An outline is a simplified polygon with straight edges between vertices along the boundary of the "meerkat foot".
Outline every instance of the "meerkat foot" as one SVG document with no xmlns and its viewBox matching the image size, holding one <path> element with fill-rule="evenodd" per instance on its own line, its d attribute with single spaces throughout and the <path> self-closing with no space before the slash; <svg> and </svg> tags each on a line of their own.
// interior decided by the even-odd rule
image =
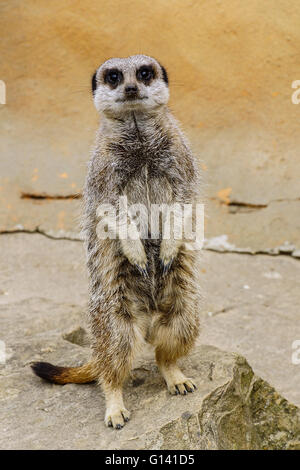
<svg viewBox="0 0 300 470">
<path fill-rule="evenodd" d="M 168 388 L 169 392 L 173 395 L 187 395 L 188 392 L 191 393 L 197 388 L 194 382 L 189 378 L 185 378 L 183 382 L 178 383 L 174 383 L 168 384 Z"/>
<path fill-rule="evenodd" d="M 122 388 L 113 388 L 111 385 L 103 383 L 103 387 L 104 391 L 106 400 L 106 411 L 104 420 L 107 427 L 112 427 L 115 429 L 120 429 L 124 427 L 125 423 L 129 421 L 130 417 L 130 412 L 126 409 L 124 405 L 122 392 Z"/>
<path fill-rule="evenodd" d="M 194 392 L 197 388 L 195 383 L 191 378 L 187 378 L 181 371 L 178 366 L 173 364 L 168 366 L 168 367 L 164 365 L 160 367 L 161 372 L 166 382 L 168 390 L 173 395 L 187 395 L 188 391 L 190 393 Z"/>
<path fill-rule="evenodd" d="M 130 413 L 126 408 L 122 408 L 114 407 L 112 405 L 112 407 L 107 409 L 106 412 L 105 419 L 105 423 L 107 427 L 113 427 L 113 428 L 118 430 L 123 428 L 126 422 L 128 422 L 130 418 Z"/>
</svg>

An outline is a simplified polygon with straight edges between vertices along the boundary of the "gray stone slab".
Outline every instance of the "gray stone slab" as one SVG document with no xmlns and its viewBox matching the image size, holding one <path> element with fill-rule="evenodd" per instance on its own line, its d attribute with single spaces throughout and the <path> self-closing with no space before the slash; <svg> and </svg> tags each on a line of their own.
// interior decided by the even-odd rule
<svg viewBox="0 0 300 470">
<path fill-rule="evenodd" d="M 104 397 L 97 385 L 73 385 L 59 386 L 48 384 L 33 376 L 29 368 L 30 362 L 36 360 L 50 361 L 59 365 L 75 365 L 85 362 L 90 354 L 86 341 L 84 320 L 87 300 L 87 282 L 82 242 L 50 239 L 40 234 L 11 234 L 0 236 L 1 289 L 0 294 L 0 339 L 5 342 L 7 361 L 0 366 L 0 411 L 1 417 L 0 448 L 42 449 L 137 448 L 298 448 L 298 411 L 279 394 L 300 405 L 300 365 L 292 364 L 292 342 L 300 337 L 299 314 L 299 262 L 288 256 L 222 254 L 205 251 L 202 258 L 201 281 L 204 299 L 200 314 L 202 329 L 197 346 L 191 357 L 182 362 L 185 372 L 195 378 L 199 386 L 198 393 L 182 398 L 169 396 L 153 359 L 153 351 L 149 347 L 136 361 L 133 376 L 126 385 L 125 396 L 127 405 L 133 412 L 132 420 L 120 433 L 104 428 Z M 255 375 L 241 356 L 245 356 L 254 369 Z M 277 388 L 279 395 L 266 383 L 264 379 Z M 228 419 L 221 419 L 225 409 Z M 266 430 L 263 423 L 267 420 L 269 424 Z M 269 403 L 261 409 L 261 403 Z M 237 433 L 237 427 L 244 430 Z"/>
</svg>

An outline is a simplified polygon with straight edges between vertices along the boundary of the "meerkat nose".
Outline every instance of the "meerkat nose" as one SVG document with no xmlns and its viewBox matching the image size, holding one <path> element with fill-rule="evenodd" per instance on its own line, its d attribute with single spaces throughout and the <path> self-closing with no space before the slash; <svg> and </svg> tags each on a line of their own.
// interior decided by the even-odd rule
<svg viewBox="0 0 300 470">
<path fill-rule="evenodd" d="M 125 93 L 127 98 L 135 98 L 137 95 L 138 89 L 136 85 L 127 85 L 125 88 Z"/>
</svg>

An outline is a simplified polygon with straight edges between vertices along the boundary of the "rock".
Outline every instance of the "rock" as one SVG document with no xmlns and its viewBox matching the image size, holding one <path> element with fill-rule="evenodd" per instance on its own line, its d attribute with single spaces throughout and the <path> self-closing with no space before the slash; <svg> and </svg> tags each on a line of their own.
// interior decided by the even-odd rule
<svg viewBox="0 0 300 470">
<path fill-rule="evenodd" d="M 229 449 L 300 449 L 300 410 L 280 396 L 268 383 L 256 376 L 244 358 L 236 354 L 227 353 L 210 346 L 199 346 L 193 354 L 183 362 L 183 371 L 197 380 L 198 391 L 185 397 L 170 396 L 153 360 L 146 357 L 140 359 L 133 372 L 133 376 L 125 386 L 125 403 L 132 412 L 132 420 L 120 431 L 108 430 L 103 423 L 105 408 L 103 395 L 96 384 L 84 385 L 71 384 L 62 386 L 47 383 L 32 375 L 28 368 L 2 379 L 1 398 L 6 406 L 1 408 L 1 425 L 0 436 L 1 448 L 12 449 Z M 66 342 L 57 336 L 57 349 L 48 355 L 51 361 L 72 364 L 87 360 L 87 350 Z M 31 344 L 33 350 L 37 345 Z"/>
<path fill-rule="evenodd" d="M 74 344 L 76 344 L 80 346 L 89 346 L 88 335 L 86 331 L 83 327 L 79 326 L 77 326 L 77 327 L 66 333 L 62 335 L 63 339 L 64 339 Z"/>
<path fill-rule="evenodd" d="M 291 244 L 287 241 L 284 244 L 279 247 L 279 251 L 282 253 L 286 253 L 289 254 L 294 252 L 295 250 L 295 245 Z"/>
<path fill-rule="evenodd" d="M 255 375 L 245 359 L 241 356 L 235 356 L 233 361 L 232 374 L 230 381 L 213 391 L 209 396 L 204 399 L 201 409 L 198 414 L 199 426 L 202 432 L 199 438 L 200 449 L 266 449 L 270 450 L 281 449 L 300 449 L 300 409 L 289 403 L 283 398 L 266 382 Z"/>
<path fill-rule="evenodd" d="M 195 394 L 184 397 L 173 397 L 169 395 L 153 360 L 153 351 L 146 354 L 135 364 L 133 375 L 125 387 L 125 401 L 132 414 L 132 420 L 119 432 L 104 428 L 104 397 L 97 384 L 59 386 L 44 382 L 33 375 L 29 367 L 30 361 L 41 360 L 60 365 L 77 365 L 85 362 L 90 356 L 89 348 L 81 347 L 85 336 L 83 325 L 88 294 L 83 243 L 65 240 L 55 241 L 38 234 L 1 235 L 0 264 L 6 267 L 0 273 L 1 286 L 6 295 L 0 295 L 0 339 L 5 356 L 0 367 L 0 448 L 17 449 L 56 449 L 220 448 L 299 448 L 299 410 L 280 396 L 281 394 L 300 406 L 298 366 L 292 362 L 294 340 L 300 339 L 299 314 L 299 262 L 289 256 L 244 256 L 236 254 L 223 255 L 207 251 L 202 253 L 201 283 L 206 299 L 199 314 L 202 326 L 200 341 L 216 345 L 219 349 L 208 346 L 198 346 L 191 357 L 183 362 L 183 370 L 197 381 L 198 389 Z M 245 355 L 254 368 L 256 375 L 240 355 L 222 352 L 222 350 L 233 350 Z M 258 376 L 262 377 L 276 386 L 277 392 Z M 281 277 L 267 276 L 263 274 L 277 272 Z"/>
<path fill-rule="evenodd" d="M 231 210 L 233 206 L 221 204 L 218 201 L 212 200 L 207 202 L 205 209 L 205 213 L 208 217 L 209 222 L 205 228 L 205 234 L 206 240 L 205 247 L 217 251 L 222 251 L 252 253 L 258 253 L 277 254 L 281 253 L 288 254 L 293 254 L 299 250 L 300 244 L 299 200 L 278 201 L 269 203 L 266 207 L 253 208 L 250 212 L 245 213 L 240 208 L 241 206 L 237 206 L 239 210 L 234 213 Z M 282 243 L 288 236 L 294 242 L 287 245 Z"/>
<path fill-rule="evenodd" d="M 293 251 L 292 256 L 296 258 L 300 258 L 300 249 Z"/>
</svg>

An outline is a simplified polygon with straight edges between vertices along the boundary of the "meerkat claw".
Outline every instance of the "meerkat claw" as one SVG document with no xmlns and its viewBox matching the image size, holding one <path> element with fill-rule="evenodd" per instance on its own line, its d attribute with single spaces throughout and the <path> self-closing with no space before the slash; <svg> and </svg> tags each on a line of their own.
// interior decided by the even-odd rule
<svg viewBox="0 0 300 470">
<path fill-rule="evenodd" d="M 169 392 L 173 395 L 186 395 L 189 393 L 193 393 L 197 388 L 193 381 L 191 379 L 185 378 L 183 380 L 177 383 L 169 383 L 168 388 Z"/>
<path fill-rule="evenodd" d="M 173 263 L 173 259 L 166 264 L 161 260 L 161 265 L 163 272 L 162 271 L 162 276 L 165 276 L 170 270 L 172 263 Z"/>
<path fill-rule="evenodd" d="M 123 428 L 126 422 L 128 422 L 130 418 L 130 412 L 124 408 L 122 408 L 122 409 L 114 411 L 105 418 L 105 423 L 107 427 L 112 427 L 117 430 L 119 430 Z"/>
<path fill-rule="evenodd" d="M 178 393 L 177 394 L 187 395 L 187 391 L 184 386 L 184 384 L 177 384 L 179 385 L 175 385 L 176 389 Z"/>
<path fill-rule="evenodd" d="M 191 387 L 186 383 L 184 385 L 186 389 L 187 392 L 192 393 L 193 393 L 196 387 L 195 386 Z"/>
<path fill-rule="evenodd" d="M 135 265 L 138 270 L 145 278 L 149 278 L 149 275 L 148 266 L 147 264 L 145 268 L 143 268 L 137 264 Z"/>
</svg>

